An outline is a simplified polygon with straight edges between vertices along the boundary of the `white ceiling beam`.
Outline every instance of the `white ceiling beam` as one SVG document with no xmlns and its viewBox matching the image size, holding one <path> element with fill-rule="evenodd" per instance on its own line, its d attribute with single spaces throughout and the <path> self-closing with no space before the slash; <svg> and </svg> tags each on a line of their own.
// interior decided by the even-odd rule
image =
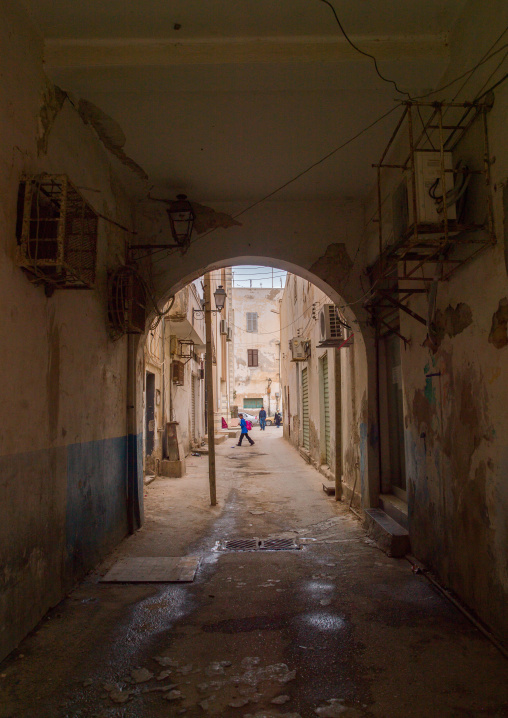
<svg viewBox="0 0 508 718">
<path fill-rule="evenodd" d="M 48 68 L 138 67 L 158 67 L 186 65 L 304 62 L 350 62 L 354 60 L 370 61 L 356 52 L 343 37 L 328 37 L 317 37 L 226 38 L 192 40 L 187 38 L 176 42 L 172 39 L 88 39 L 47 39 L 45 43 L 45 63 Z M 448 57 L 447 35 L 412 35 L 389 37 L 356 37 L 352 39 L 362 50 L 371 54 L 381 61 L 435 59 Z"/>
</svg>

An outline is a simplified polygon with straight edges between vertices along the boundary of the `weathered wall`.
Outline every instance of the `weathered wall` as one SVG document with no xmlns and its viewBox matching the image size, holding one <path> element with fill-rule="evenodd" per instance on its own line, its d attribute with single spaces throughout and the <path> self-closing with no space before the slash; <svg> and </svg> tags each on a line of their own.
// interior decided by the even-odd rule
<svg viewBox="0 0 508 718">
<path fill-rule="evenodd" d="M 100 221 L 96 291 L 58 291 L 48 299 L 42 287 L 34 287 L 15 263 L 16 238 L 15 233 L 18 184 L 22 173 L 54 172 L 67 173 L 76 185 L 95 189 L 87 197 L 99 211 L 127 224 L 131 221 L 129 207 L 109 159 L 90 127 L 86 127 L 68 100 L 62 101 L 42 73 L 41 43 L 17 3 L 2 4 L 0 23 L 1 64 L 0 171 L 0 331 L 2 338 L 1 382 L 0 499 L 0 657 L 4 656 L 83 573 L 96 563 L 127 531 L 126 495 L 127 489 L 126 371 L 127 367 L 126 341 L 111 342 L 106 329 L 106 268 L 118 262 L 123 255 L 124 233 Z"/>
<path fill-rule="evenodd" d="M 425 327 L 401 311 L 401 333 L 411 341 L 405 350 L 401 347 L 409 521 L 412 548 L 490 627 L 508 637 L 508 494 L 507 401 L 508 340 L 506 330 L 508 286 L 507 269 L 507 219 L 508 147 L 506 141 L 506 119 L 508 115 L 508 86 L 506 82 L 494 90 L 494 105 L 488 116 L 490 155 L 492 159 L 492 192 L 497 243 L 457 271 L 448 282 L 439 282 L 435 318 L 437 346 L 430 348 Z M 472 67 L 472 57 L 479 58 L 488 52 L 501 27 L 508 25 L 508 5 L 497 0 L 488 4 L 470 1 L 450 39 L 451 61 L 441 85 Z M 470 100 L 502 77 L 502 69 L 491 75 L 503 56 L 502 52 L 470 76 L 442 94 L 444 99 Z M 483 156 L 482 127 L 477 122 L 456 149 L 454 159 L 463 158 L 474 168 L 482 168 Z M 486 196 L 477 178 L 469 187 L 466 212 L 480 222 L 486 218 Z M 411 300 L 410 308 L 427 317 L 426 295 Z M 390 240 L 390 200 L 385 204 L 384 238 Z M 367 252 L 372 261 L 377 255 L 377 239 L 373 230 Z M 375 201 L 367 209 L 367 217 L 375 216 Z M 381 401 L 381 426 L 387 408 Z M 388 182 L 384 196 L 392 190 Z"/>
<path fill-rule="evenodd" d="M 270 288 L 234 288 L 232 293 L 233 299 L 235 346 L 234 358 L 235 362 L 234 377 L 235 403 L 240 409 L 244 408 L 243 398 L 261 398 L 268 415 L 272 417 L 276 409 L 275 393 L 280 393 L 279 371 L 280 331 L 280 301 L 283 290 Z M 256 312 L 258 316 L 258 332 L 247 332 L 247 312 Z M 248 349 L 258 349 L 258 367 L 248 367 Z M 268 379 L 272 379 L 270 396 L 267 393 Z M 256 415 L 259 410 L 253 410 Z"/>
<path fill-rule="evenodd" d="M 318 348 L 320 340 L 319 313 L 322 306 L 327 303 L 332 303 L 329 297 L 310 282 L 292 275 L 286 284 L 281 309 L 282 390 L 285 404 L 284 417 L 284 435 L 295 446 L 303 446 L 301 414 L 301 368 L 307 366 L 309 374 L 310 460 L 318 467 L 325 463 L 323 452 L 324 442 L 323 431 L 322 400 L 320 381 L 320 360 L 326 351 L 328 355 L 329 389 L 330 395 L 330 429 L 331 457 L 329 469 L 333 476 L 338 472 L 341 478 L 344 498 L 349 501 L 354 493 L 353 504 L 360 507 L 362 500 L 362 486 L 366 495 L 368 455 L 368 425 L 367 406 L 368 376 L 365 344 L 357 321 L 351 314 L 348 318 L 354 336 L 352 345 L 339 350 Z M 290 339 L 298 335 L 311 341 L 311 356 L 308 362 L 291 362 Z M 288 393 L 291 417 L 287 413 Z M 338 405 L 333 401 L 338 391 Z"/>
</svg>

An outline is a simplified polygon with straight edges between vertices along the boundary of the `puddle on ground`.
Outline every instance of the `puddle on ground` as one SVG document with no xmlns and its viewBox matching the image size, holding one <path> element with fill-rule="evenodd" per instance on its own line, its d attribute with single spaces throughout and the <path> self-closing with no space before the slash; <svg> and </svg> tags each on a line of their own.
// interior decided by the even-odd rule
<svg viewBox="0 0 508 718">
<path fill-rule="evenodd" d="M 336 614 L 323 611 L 318 611 L 310 613 L 302 615 L 299 619 L 314 628 L 321 631 L 337 631 L 345 628 L 346 623 L 344 619 Z"/>
</svg>

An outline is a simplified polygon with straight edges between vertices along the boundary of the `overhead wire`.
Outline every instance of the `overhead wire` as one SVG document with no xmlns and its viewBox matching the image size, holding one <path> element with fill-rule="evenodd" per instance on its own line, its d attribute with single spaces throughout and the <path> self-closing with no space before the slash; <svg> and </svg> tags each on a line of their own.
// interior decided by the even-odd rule
<svg viewBox="0 0 508 718">
<path fill-rule="evenodd" d="M 382 121 L 400 107 L 402 103 L 398 103 L 389 110 L 378 117 L 347 140 L 335 148 L 284 183 L 261 198 L 246 207 L 232 217 L 236 219 L 274 196 L 312 170 L 346 147 Z M 190 245 L 203 239 L 216 231 L 219 228 L 213 228 L 207 232 L 192 239 Z M 153 264 L 157 263 L 178 250 L 162 250 L 168 252 L 164 257 L 154 260 Z"/>
<path fill-rule="evenodd" d="M 411 95 L 406 91 L 399 88 L 396 81 L 386 77 L 380 72 L 377 60 L 375 56 L 359 48 L 351 39 L 346 32 L 333 5 L 329 0 L 318 0 L 325 4 L 330 8 L 339 27 L 344 37 L 349 44 L 355 51 L 364 56 L 369 58 L 373 61 L 376 73 L 380 78 L 383 81 L 394 86 L 397 92 L 406 96 L 411 99 Z"/>
</svg>

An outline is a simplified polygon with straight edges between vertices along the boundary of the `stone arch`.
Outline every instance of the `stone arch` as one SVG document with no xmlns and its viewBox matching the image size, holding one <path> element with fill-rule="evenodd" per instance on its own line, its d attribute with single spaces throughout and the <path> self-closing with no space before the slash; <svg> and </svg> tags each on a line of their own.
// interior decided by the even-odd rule
<svg viewBox="0 0 508 718">
<path fill-rule="evenodd" d="M 230 246 L 226 253 L 222 245 L 221 258 L 203 266 L 201 254 L 194 252 L 183 261 L 171 261 L 171 254 L 164 261 L 164 269 L 158 268 L 158 272 L 150 272 L 156 298 L 160 305 L 190 282 L 207 272 L 239 264 L 254 264 L 283 269 L 313 283 L 344 311 L 346 318 L 354 325 L 359 347 L 360 365 L 356 370 L 363 388 L 358 409 L 359 472 L 361 483 L 361 498 L 363 508 L 377 506 L 379 493 L 379 436 L 377 402 L 377 382 L 376 375 L 377 365 L 375 335 L 369 324 L 358 293 L 359 287 L 358 277 L 347 283 L 347 278 L 351 275 L 352 263 L 344 243 L 332 243 L 326 247 L 325 252 L 307 267 L 279 255 L 253 253 L 243 253 L 238 245 Z M 141 402 L 136 402 L 138 406 L 136 413 L 136 422 L 139 428 L 142 418 Z"/>
</svg>

